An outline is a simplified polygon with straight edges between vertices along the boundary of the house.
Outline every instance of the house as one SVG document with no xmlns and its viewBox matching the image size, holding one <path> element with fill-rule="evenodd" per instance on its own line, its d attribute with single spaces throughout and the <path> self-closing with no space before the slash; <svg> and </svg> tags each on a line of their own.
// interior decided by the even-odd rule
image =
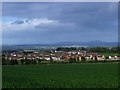
<svg viewBox="0 0 120 90">
<path fill-rule="evenodd" d="M 61 60 L 60 57 L 52 57 L 52 58 L 54 61 Z"/>
<path fill-rule="evenodd" d="M 104 61 L 105 60 L 105 56 L 103 55 L 97 55 L 97 60 L 100 61 Z"/>
</svg>

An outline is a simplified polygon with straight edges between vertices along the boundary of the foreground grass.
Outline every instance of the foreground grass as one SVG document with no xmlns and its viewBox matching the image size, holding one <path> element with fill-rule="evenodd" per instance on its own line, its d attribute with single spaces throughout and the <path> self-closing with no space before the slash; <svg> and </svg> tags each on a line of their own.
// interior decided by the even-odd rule
<svg viewBox="0 0 120 90">
<path fill-rule="evenodd" d="M 26 65 L 8 66 L 3 66 L 3 88 L 116 88 L 118 85 L 118 64 L 116 63 L 100 63 L 94 64 L 96 63 L 91 63 L 87 64 L 66 64 L 42 65 Z"/>
</svg>

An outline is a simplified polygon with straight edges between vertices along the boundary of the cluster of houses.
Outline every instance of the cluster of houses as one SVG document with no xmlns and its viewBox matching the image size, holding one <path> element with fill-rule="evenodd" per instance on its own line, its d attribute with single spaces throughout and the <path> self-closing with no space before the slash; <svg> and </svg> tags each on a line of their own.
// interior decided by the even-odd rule
<svg viewBox="0 0 120 90">
<path fill-rule="evenodd" d="M 100 61 L 109 60 L 107 61 L 112 60 L 120 60 L 120 57 L 116 56 L 111 56 L 105 57 L 104 55 L 100 55 L 96 53 L 89 53 L 85 51 L 73 50 L 68 52 L 66 51 L 59 51 L 53 50 L 55 51 L 48 51 L 50 52 L 46 51 L 31 51 L 33 52 L 26 51 L 22 52 L 18 52 L 4 53 L 2 56 L 3 59 L 4 57 L 4 60 L 18 60 L 16 61 L 23 60 L 34 60 L 39 59 L 49 61 L 51 60 L 56 61 L 63 61 L 73 59 L 77 61 L 82 61 L 83 59 L 87 61 L 91 60 L 92 61 L 96 61 L 94 60 Z"/>
</svg>

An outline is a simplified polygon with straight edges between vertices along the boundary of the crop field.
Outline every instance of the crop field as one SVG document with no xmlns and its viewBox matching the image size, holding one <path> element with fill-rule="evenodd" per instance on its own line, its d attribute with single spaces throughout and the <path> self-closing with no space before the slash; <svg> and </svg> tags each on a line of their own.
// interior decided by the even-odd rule
<svg viewBox="0 0 120 90">
<path fill-rule="evenodd" d="M 3 80 L 2 85 L 3 83 L 3 88 L 117 88 L 118 86 L 118 63 L 85 63 L 81 64 L 57 64 L 39 65 L 25 65 L 3 66 L 3 76 L 2 78 Z"/>
</svg>

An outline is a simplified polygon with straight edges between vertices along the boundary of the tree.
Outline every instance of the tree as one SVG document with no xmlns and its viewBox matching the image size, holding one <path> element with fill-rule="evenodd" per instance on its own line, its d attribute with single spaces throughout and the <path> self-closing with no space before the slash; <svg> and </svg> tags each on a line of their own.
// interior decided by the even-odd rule
<svg viewBox="0 0 120 90">
<path fill-rule="evenodd" d="M 32 64 L 36 64 L 36 60 L 32 60 Z"/>
<path fill-rule="evenodd" d="M 53 60 L 51 56 L 50 57 L 50 63 L 53 63 Z"/>
<path fill-rule="evenodd" d="M 10 61 L 8 59 L 6 60 L 7 59 L 2 59 L 2 65 L 10 65 Z"/>
<path fill-rule="evenodd" d="M 30 60 L 28 60 L 27 57 L 24 61 L 26 65 L 29 64 L 30 64 Z"/>
<path fill-rule="evenodd" d="M 24 59 L 21 59 L 21 63 L 23 66 L 24 62 Z"/>
<path fill-rule="evenodd" d="M 10 60 L 10 65 L 17 65 L 18 63 L 18 61 L 16 60 Z"/>
<path fill-rule="evenodd" d="M 95 61 L 97 61 L 97 56 L 95 56 Z"/>
<path fill-rule="evenodd" d="M 76 59 L 75 58 L 71 58 L 70 56 L 69 63 L 76 63 Z"/>
<path fill-rule="evenodd" d="M 84 61 L 86 60 L 84 56 L 82 56 L 81 59 L 82 62 L 86 62 Z"/>
</svg>

